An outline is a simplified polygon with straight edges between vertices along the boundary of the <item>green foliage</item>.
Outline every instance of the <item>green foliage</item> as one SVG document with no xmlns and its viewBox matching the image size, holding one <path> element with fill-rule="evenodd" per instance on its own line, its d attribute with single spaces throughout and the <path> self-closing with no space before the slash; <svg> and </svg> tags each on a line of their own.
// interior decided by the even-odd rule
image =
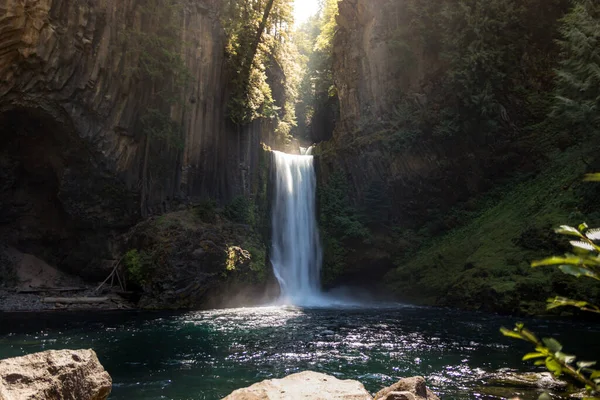
<svg viewBox="0 0 600 400">
<path fill-rule="evenodd" d="M 338 114 L 337 90 L 334 84 L 333 75 L 333 45 L 334 35 L 337 28 L 336 17 L 338 13 L 338 0 L 324 0 L 321 6 L 321 12 L 308 20 L 294 32 L 293 39 L 299 51 L 298 63 L 302 72 L 299 82 L 299 89 L 298 100 L 296 104 L 296 113 L 298 120 L 298 136 L 305 136 L 305 139 L 309 139 L 308 134 L 317 117 L 322 113 L 335 116 Z"/>
<path fill-rule="evenodd" d="M 349 190 L 347 181 L 344 175 L 340 171 L 333 173 L 326 185 L 320 187 L 318 192 L 319 206 L 319 220 L 321 233 L 324 246 L 323 277 L 325 283 L 330 282 L 343 273 L 344 269 L 348 262 L 347 257 L 358 244 L 368 242 L 371 238 L 371 231 L 362 223 L 360 212 L 352 205 L 348 195 Z"/>
<path fill-rule="evenodd" d="M 581 134 L 587 131 L 598 132 L 600 125 L 600 50 L 600 6 L 598 2 L 587 0 L 578 0 L 571 11 L 563 18 L 560 30 L 561 38 L 558 42 L 561 50 L 561 60 L 556 73 L 557 77 L 556 100 L 552 114 L 561 125 L 571 129 L 575 128 Z"/>
<path fill-rule="evenodd" d="M 577 361 L 575 356 L 564 353 L 562 345 L 556 340 L 552 338 L 544 338 L 540 340 L 521 323 L 517 323 L 514 329 L 501 328 L 501 333 L 505 336 L 526 341 L 532 344 L 535 348 L 535 352 L 529 353 L 524 356 L 522 360 L 536 360 L 534 365 L 543 365 L 558 378 L 563 375 L 567 375 L 574 379 L 588 390 L 588 393 L 596 398 L 600 391 L 600 370 L 596 370 L 590 367 L 597 365 L 595 361 Z"/>
<path fill-rule="evenodd" d="M 224 217 L 234 222 L 244 224 L 253 224 L 254 220 L 254 205 L 249 199 L 244 196 L 237 196 L 228 204 L 224 208 L 222 213 Z"/>
<path fill-rule="evenodd" d="M 600 281 L 600 247 L 595 242 L 600 240 L 600 229 L 589 229 L 588 225 L 584 223 L 577 228 L 564 225 L 554 231 L 559 234 L 569 236 L 576 239 L 570 241 L 573 251 L 563 256 L 555 256 L 532 262 L 531 267 L 556 266 L 565 274 L 577 277 L 585 277 Z M 548 298 L 548 308 L 551 309 L 564 306 L 573 306 L 589 312 L 600 313 L 600 308 L 586 301 L 574 300 L 562 297 Z"/>
<path fill-rule="evenodd" d="M 204 222 L 209 223 L 216 223 L 216 207 L 217 205 L 215 201 L 211 199 L 203 201 L 199 204 L 193 208 L 194 215 Z"/>
<path fill-rule="evenodd" d="M 191 75 L 181 54 L 182 44 L 180 35 L 183 4 L 182 0 L 145 0 L 140 11 L 143 21 L 141 26 L 129 26 L 121 34 L 122 42 L 126 46 L 128 53 L 136 59 L 136 64 L 126 72 L 130 75 L 146 82 L 148 87 L 152 89 L 150 101 L 158 99 L 169 104 L 177 103 L 182 88 L 191 81 Z"/>
<path fill-rule="evenodd" d="M 561 244 L 547 228 L 563 223 L 575 224 L 582 218 L 581 192 L 590 185 L 580 181 L 587 167 L 579 160 L 589 156 L 588 145 L 551 155 L 544 170 L 534 177 L 516 179 L 483 196 L 472 199 L 469 212 L 449 211 L 439 218 L 437 223 L 449 223 L 459 218 L 461 225 L 441 235 L 428 226 L 418 230 L 410 230 L 407 235 L 400 236 L 407 228 L 400 230 L 397 242 L 404 243 L 395 263 L 397 268 L 387 274 L 385 279 L 393 292 L 407 301 L 515 314 L 545 314 L 545 298 L 558 294 L 584 298 L 594 298 L 600 294 L 600 290 L 589 280 L 576 281 L 556 270 L 545 270 L 529 267 L 529 260 L 541 259 L 550 252 L 561 248 Z"/>
<path fill-rule="evenodd" d="M 297 53 L 289 37 L 293 19 L 292 0 L 275 0 L 269 13 L 264 32 L 259 39 L 258 47 L 255 49 L 256 39 L 269 4 L 269 0 L 260 0 L 252 2 L 237 0 L 228 0 L 224 3 L 221 18 L 228 41 L 226 47 L 227 62 L 230 70 L 233 75 L 228 106 L 228 116 L 235 123 L 239 125 L 247 124 L 259 118 L 275 119 L 279 122 L 277 132 L 283 140 L 287 139 L 291 127 L 295 125 L 295 117 L 293 107 L 296 95 L 297 75 L 295 58 Z M 281 82 L 280 72 L 285 76 Z M 278 93 L 283 88 L 283 96 Z M 278 98 L 282 104 L 277 104 Z"/>
<path fill-rule="evenodd" d="M 125 255 L 123 261 L 127 274 L 129 280 L 136 285 L 143 286 L 147 281 L 147 280 L 154 270 L 154 266 L 151 255 L 145 251 L 139 251 L 136 249 L 130 249 Z"/>
<path fill-rule="evenodd" d="M 364 218 L 369 225 L 381 226 L 386 224 L 389 219 L 389 214 L 392 207 L 391 201 L 388 195 L 386 186 L 382 180 L 374 180 L 369 186 L 366 191 L 363 203 L 364 205 L 363 212 Z"/>
<path fill-rule="evenodd" d="M 517 324 L 513 331 L 501 327 L 502 334 L 509 337 L 525 340 L 533 344 L 537 352 L 526 354 L 522 360 L 526 360 L 543 358 L 544 360 L 536 361 L 536 365 L 543 365 L 558 378 L 565 373 L 575 379 L 593 395 L 600 395 L 600 370 L 591 369 L 597 362 L 580 361 L 574 366 L 576 357 L 562 352 L 562 345 L 553 338 L 545 338 L 541 341 L 521 324 Z M 554 266 L 559 268 L 564 274 L 574 276 L 578 278 L 585 277 L 600 281 L 600 247 L 596 243 L 600 238 L 600 229 L 590 229 L 586 223 L 582 223 L 577 228 L 566 225 L 560 226 L 554 232 L 571 238 L 572 252 L 562 256 L 555 256 L 532 262 L 531 267 L 541 267 Z M 566 306 L 575 307 L 587 312 L 600 313 L 600 307 L 581 300 L 574 300 L 559 296 L 548 299 L 548 310 Z"/>
</svg>

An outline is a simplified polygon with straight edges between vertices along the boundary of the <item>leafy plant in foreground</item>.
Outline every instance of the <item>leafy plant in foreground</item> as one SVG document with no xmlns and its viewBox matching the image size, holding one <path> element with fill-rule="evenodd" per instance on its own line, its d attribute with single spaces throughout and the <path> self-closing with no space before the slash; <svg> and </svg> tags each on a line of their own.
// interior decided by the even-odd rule
<svg viewBox="0 0 600 400">
<path fill-rule="evenodd" d="M 506 336 L 527 341 L 535 346 L 535 352 L 528 353 L 523 357 L 523 361 L 536 359 L 535 364 L 544 366 L 557 377 L 565 374 L 570 376 L 587 389 L 589 392 L 594 394 L 600 391 L 600 371 L 590 368 L 596 365 L 596 361 L 579 361 L 575 363 L 576 357 L 562 352 L 563 348 L 561 344 L 556 340 L 552 338 L 544 338 L 540 340 L 530 331 L 526 329 L 522 323 L 518 323 L 514 329 L 501 328 L 501 332 Z M 598 397 L 587 398 L 590 399 L 597 399 Z"/>
<path fill-rule="evenodd" d="M 534 365 L 543 365 L 557 377 L 565 374 L 573 378 L 598 400 L 600 392 L 600 370 L 590 368 L 596 365 L 596 361 L 580 361 L 575 363 L 577 357 L 562 352 L 562 345 L 553 338 L 545 338 L 540 341 L 533 333 L 524 328 L 524 324 L 520 323 L 512 330 L 501 328 L 502 335 L 527 341 L 535 345 L 535 352 L 524 355 L 523 360 L 537 359 Z M 572 252 L 562 256 L 555 256 L 533 262 L 531 267 L 557 266 L 563 273 L 577 277 L 585 277 L 600 280 L 600 247 L 596 244 L 600 239 L 600 229 L 591 229 L 584 223 L 577 228 L 565 225 L 561 226 L 555 230 L 556 233 L 575 238 L 569 242 L 573 248 Z M 575 300 L 563 297 L 548 298 L 547 310 L 565 306 L 573 306 L 587 312 L 600 313 L 600 307 L 583 300 Z M 600 174 L 590 174 L 586 176 L 586 180 L 595 181 L 600 180 Z"/>
</svg>

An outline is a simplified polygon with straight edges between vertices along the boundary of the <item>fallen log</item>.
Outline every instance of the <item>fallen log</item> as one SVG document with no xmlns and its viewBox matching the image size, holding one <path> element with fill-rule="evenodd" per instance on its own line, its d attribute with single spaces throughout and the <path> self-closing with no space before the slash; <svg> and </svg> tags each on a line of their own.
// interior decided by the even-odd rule
<svg viewBox="0 0 600 400">
<path fill-rule="evenodd" d="M 47 297 L 42 300 L 43 303 L 52 303 L 75 304 L 94 304 L 101 303 L 109 301 L 109 297 L 73 297 L 69 298 L 51 297 Z"/>
<path fill-rule="evenodd" d="M 59 293 L 64 292 L 69 292 L 84 291 L 88 288 L 78 287 L 64 287 L 66 288 L 49 287 L 45 288 L 41 287 L 33 287 L 31 288 L 24 288 L 15 290 L 17 293 L 26 294 L 30 294 L 48 292 L 55 292 Z"/>
</svg>

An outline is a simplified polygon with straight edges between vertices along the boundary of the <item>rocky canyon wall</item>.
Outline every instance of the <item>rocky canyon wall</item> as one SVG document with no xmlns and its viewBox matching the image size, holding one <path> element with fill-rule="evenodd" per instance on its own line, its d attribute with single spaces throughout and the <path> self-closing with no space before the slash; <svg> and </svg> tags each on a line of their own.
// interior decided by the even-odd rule
<svg viewBox="0 0 600 400">
<path fill-rule="evenodd" d="M 225 114 L 229 79 L 224 57 L 225 35 L 219 19 L 221 1 L 213 0 L 163 2 L 175 6 L 176 34 L 181 35 L 176 48 L 160 48 L 156 50 L 180 54 L 189 75 L 185 84 L 175 91 L 176 103 L 155 102 L 157 87 L 149 82 L 146 75 L 137 73 L 149 59 L 140 43 L 152 39 L 163 21 L 149 12 L 154 0 L 0 0 L 0 164 L 2 168 L 0 227 L 0 240 L 47 258 L 51 262 L 80 272 L 93 259 L 112 259 L 109 237 L 131 226 L 145 215 L 167 211 L 179 202 L 209 197 L 226 202 L 238 195 L 250 194 L 256 186 L 253 171 L 257 170 L 261 137 L 271 128 L 268 122 L 259 121 L 241 129 L 228 123 Z M 178 140 L 147 142 L 149 133 L 144 127 L 144 117 L 157 111 L 176 123 Z M 168 74 L 155 80 L 165 87 L 172 86 L 173 77 Z"/>
</svg>

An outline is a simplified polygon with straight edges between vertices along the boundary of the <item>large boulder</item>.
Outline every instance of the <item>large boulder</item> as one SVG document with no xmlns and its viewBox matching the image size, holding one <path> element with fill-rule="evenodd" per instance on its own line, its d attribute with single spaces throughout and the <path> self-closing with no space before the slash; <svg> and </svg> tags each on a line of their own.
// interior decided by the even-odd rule
<svg viewBox="0 0 600 400">
<path fill-rule="evenodd" d="M 0 360 L 0 400 L 32 400 L 36 399 L 53 400 L 106 400 L 111 391 L 112 380 L 101 364 L 93 350 L 51 350 L 25 356 Z"/>
<path fill-rule="evenodd" d="M 282 379 L 266 380 L 246 388 L 240 389 L 235 391 L 222 400 L 299 400 L 303 399 L 318 400 L 372 400 L 372 398 L 360 382 L 352 380 L 341 380 L 329 375 L 308 371 L 288 376 Z"/>
<path fill-rule="evenodd" d="M 402 379 L 393 385 L 379 391 L 375 396 L 374 400 L 439 400 L 439 398 L 430 390 L 426 387 L 426 383 L 424 377 L 411 377 Z"/>
</svg>

